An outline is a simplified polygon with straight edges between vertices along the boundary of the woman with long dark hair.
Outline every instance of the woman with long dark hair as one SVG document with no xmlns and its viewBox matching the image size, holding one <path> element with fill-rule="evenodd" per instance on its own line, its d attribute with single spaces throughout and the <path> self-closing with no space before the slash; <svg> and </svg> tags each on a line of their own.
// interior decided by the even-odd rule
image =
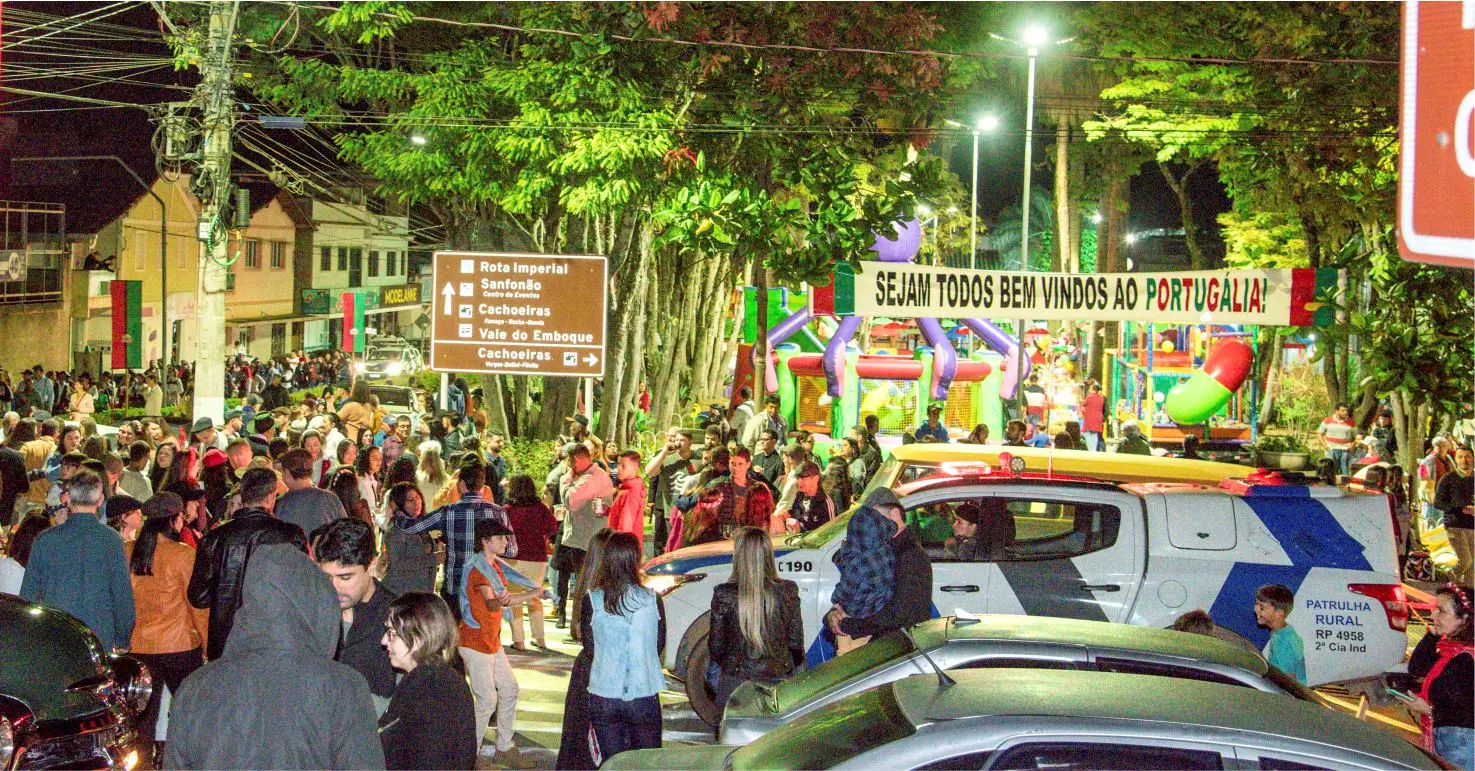
<svg viewBox="0 0 1475 771">
<path fill-rule="evenodd" d="M 418 487 L 411 482 L 401 481 L 393 486 L 386 498 L 387 506 L 385 525 L 381 528 L 386 559 L 388 563 L 383 581 L 384 585 L 398 595 L 408 592 L 434 592 L 438 562 L 434 542 L 428 534 L 411 534 L 393 524 L 395 516 L 402 514 L 415 520 L 426 513 L 424 500 Z"/>
<path fill-rule="evenodd" d="M 605 545 L 615 531 L 609 528 L 603 528 L 595 533 L 575 585 L 573 597 L 573 622 L 570 626 L 573 640 L 582 646 L 574 661 L 565 698 L 561 741 L 555 768 L 565 771 L 590 771 L 598 766 L 594 761 L 588 707 L 588 688 L 595 647 L 592 633 L 589 628 L 585 602 L 593 575 L 601 564 Z"/>
<path fill-rule="evenodd" d="M 664 685 L 660 656 L 664 638 L 664 616 L 658 595 L 643 586 L 639 570 L 641 557 L 638 540 L 630 533 L 616 532 L 609 537 L 582 610 L 587 614 L 589 638 L 596 642 L 588 690 L 588 715 L 596 736 L 600 762 L 630 749 L 660 748 L 661 744 L 661 714 L 658 696 Z"/>
<path fill-rule="evenodd" d="M 371 525 L 373 521 L 367 502 L 363 500 L 360 490 L 359 480 L 355 471 L 351 468 L 341 468 L 333 475 L 328 489 L 338 497 L 348 517 L 358 519 Z"/>
<path fill-rule="evenodd" d="M 383 464 L 383 454 L 381 448 L 370 444 L 361 451 L 357 459 L 355 466 L 358 476 L 360 495 L 367 505 L 370 512 L 378 513 L 380 509 L 380 484 L 379 477 Z"/>
<path fill-rule="evenodd" d="M 778 578 L 770 537 L 759 528 L 745 527 L 737 531 L 734 542 L 732 579 L 714 587 L 709 644 L 710 661 L 718 666 L 720 673 L 715 689 L 719 711 L 723 709 L 734 690 L 744 682 L 751 680 L 780 680 L 789 677 L 804 664 L 805 648 L 797 584 Z"/>
<path fill-rule="evenodd" d="M 218 449 L 212 448 L 205 451 L 202 464 L 201 481 L 205 494 L 204 505 L 210 517 L 210 527 L 214 527 L 224 518 L 231 491 L 231 481 L 230 466 L 226 454 Z"/>
<path fill-rule="evenodd" d="M 136 620 L 130 643 L 131 653 L 146 664 L 158 682 L 138 725 L 145 745 L 152 744 L 163 684 L 176 694 L 185 678 L 203 664 L 203 651 L 207 641 L 208 613 L 191 605 L 186 595 L 196 556 L 195 550 L 180 542 L 179 534 L 184 525 L 184 502 L 172 492 L 159 492 L 143 505 L 145 520 L 136 540 L 125 543 L 134 598 Z"/>
<path fill-rule="evenodd" d="M 177 447 L 173 438 L 165 438 L 155 449 L 149 472 L 149 479 L 151 487 L 156 492 L 162 490 L 167 483 L 169 474 L 177 455 Z"/>
</svg>

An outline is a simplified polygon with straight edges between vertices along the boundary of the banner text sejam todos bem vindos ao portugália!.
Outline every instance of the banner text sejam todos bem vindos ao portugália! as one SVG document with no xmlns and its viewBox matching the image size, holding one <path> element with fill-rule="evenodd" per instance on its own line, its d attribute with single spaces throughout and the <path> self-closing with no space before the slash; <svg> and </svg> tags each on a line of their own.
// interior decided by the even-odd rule
<svg viewBox="0 0 1475 771">
<path fill-rule="evenodd" d="M 1332 310 L 1326 300 L 1336 290 L 1337 274 L 1334 270 L 1296 269 L 1077 274 L 989 271 L 865 261 L 856 268 L 843 264 L 836 269 L 832 285 L 813 290 L 812 310 L 817 315 L 848 315 L 902 318 L 952 318 L 979 317 L 1084 320 L 1121 320 L 1181 323 L 1256 324 L 1284 326 L 1319 326 L 1332 321 Z"/>
</svg>

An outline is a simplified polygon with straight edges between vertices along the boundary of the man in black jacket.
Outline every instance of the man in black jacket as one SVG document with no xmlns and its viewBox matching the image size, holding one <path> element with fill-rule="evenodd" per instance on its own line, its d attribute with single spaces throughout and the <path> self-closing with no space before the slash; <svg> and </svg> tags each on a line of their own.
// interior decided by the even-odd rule
<svg viewBox="0 0 1475 771">
<path fill-rule="evenodd" d="M 281 375 L 277 374 L 272 376 L 270 385 L 261 392 L 263 411 L 269 412 L 280 407 L 290 407 L 290 394 L 283 384 Z"/>
<path fill-rule="evenodd" d="M 395 675 L 387 651 L 381 643 L 391 603 L 396 595 L 376 579 L 377 559 L 374 533 L 369 525 L 357 519 L 338 519 L 313 532 L 313 552 L 321 569 L 332 581 L 341 612 L 341 634 L 335 660 L 352 667 L 365 677 L 373 697 L 377 713 L 382 715 L 395 691 Z"/>
<path fill-rule="evenodd" d="M 931 619 L 932 571 L 930 561 L 915 532 L 906 525 L 901 504 L 888 489 L 874 492 L 868 502 L 896 525 L 897 532 L 889 544 L 896 554 L 894 573 L 894 589 L 891 597 L 879 612 L 864 618 L 844 617 L 839 623 L 840 631 L 853 638 L 876 637 Z"/>
<path fill-rule="evenodd" d="M 188 599 L 196 608 L 209 609 L 209 638 L 206 654 L 208 660 L 218 659 L 224 650 L 237 609 L 241 606 L 242 582 L 253 553 L 258 547 L 269 544 L 287 544 L 307 553 L 306 537 L 298 526 L 278 520 L 272 515 L 278 482 L 276 472 L 266 468 L 252 468 L 245 473 L 238 488 L 242 506 L 229 521 L 207 534 L 200 546 L 188 588 Z"/>
</svg>

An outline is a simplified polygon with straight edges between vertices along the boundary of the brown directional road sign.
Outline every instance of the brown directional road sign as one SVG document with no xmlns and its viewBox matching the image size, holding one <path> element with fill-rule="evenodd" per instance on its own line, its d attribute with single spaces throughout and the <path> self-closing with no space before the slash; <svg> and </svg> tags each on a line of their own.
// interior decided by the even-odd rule
<svg viewBox="0 0 1475 771">
<path fill-rule="evenodd" d="M 598 256 L 439 251 L 435 253 L 432 292 L 430 367 L 440 371 L 581 377 L 602 377 L 605 365 L 607 280 L 607 259 Z"/>
</svg>

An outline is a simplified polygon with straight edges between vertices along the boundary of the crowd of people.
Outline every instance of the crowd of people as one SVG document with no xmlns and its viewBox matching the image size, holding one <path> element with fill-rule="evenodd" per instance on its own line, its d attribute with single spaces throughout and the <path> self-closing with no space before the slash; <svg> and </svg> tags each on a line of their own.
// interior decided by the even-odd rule
<svg viewBox="0 0 1475 771">
<path fill-rule="evenodd" d="M 869 486 L 882 461 L 878 418 L 871 414 L 819 458 L 813 434 L 787 426 L 777 399 L 742 403 L 730 421 L 716 421 L 700 435 L 672 426 L 650 458 L 594 436 L 584 415 L 569 416 L 545 477 L 536 480 L 507 463 L 504 435 L 485 430 L 478 395 L 459 378 L 451 385 L 452 406 L 419 425 L 387 414 L 361 379 L 345 390 L 330 369 L 320 392 L 295 404 L 268 403 L 268 391 L 290 378 L 294 389 L 326 372 L 299 365 L 294 371 L 251 370 L 271 383 L 218 425 L 203 417 L 175 437 L 160 420 L 130 421 L 106 438 L 92 422 L 9 412 L 0 423 L 0 512 L 8 538 L 0 566 L 0 589 L 65 610 L 85 622 L 108 648 L 129 651 L 149 665 L 160 685 L 142 718 L 142 732 L 169 767 L 307 767 L 472 768 L 487 734 L 499 765 L 528 768 L 533 761 L 516 746 L 517 668 L 508 652 L 531 655 L 548 648 L 547 616 L 581 645 L 567 693 L 558 768 L 593 768 L 620 751 L 660 746 L 664 612 L 660 598 L 643 586 L 640 565 L 662 551 L 717 541 L 733 541 L 733 578 L 712 591 L 709 681 L 720 709 L 741 682 L 787 678 L 804 667 L 805 643 L 797 586 L 778 577 L 770 536 L 816 530 L 858 502 L 835 560 L 840 574 L 824 624 L 826 637 L 839 653 L 930 616 L 932 572 L 929 558 L 893 492 Z M 1468 736 L 1468 693 L 1449 684 L 1468 669 L 1469 594 L 1443 591 L 1431 643 L 1415 657 L 1432 736 Z M 1437 438 L 1406 501 L 1424 501 L 1424 518 L 1439 517 L 1455 539 L 1470 517 L 1475 454 Z M 956 508 L 946 549 L 952 555 L 989 555 L 999 513 L 981 503 Z M 1255 612 L 1273 632 L 1290 603 L 1274 586 L 1263 588 Z M 936 408 L 908 439 L 936 443 L 950 438 Z M 1021 419 L 1006 426 L 1004 444 L 1022 445 L 1045 433 Z M 1056 447 L 1087 447 L 1092 433 L 1072 425 L 1049 441 Z M 1292 671 L 1297 641 L 1284 634 L 1274 653 Z M 213 717 L 224 711 L 249 717 L 224 734 Z M 1397 476 L 1384 470 L 1361 484 L 1398 488 Z M 987 443 L 989 430 L 981 425 L 965 441 Z M 167 714 L 167 735 L 154 727 Z"/>
</svg>

